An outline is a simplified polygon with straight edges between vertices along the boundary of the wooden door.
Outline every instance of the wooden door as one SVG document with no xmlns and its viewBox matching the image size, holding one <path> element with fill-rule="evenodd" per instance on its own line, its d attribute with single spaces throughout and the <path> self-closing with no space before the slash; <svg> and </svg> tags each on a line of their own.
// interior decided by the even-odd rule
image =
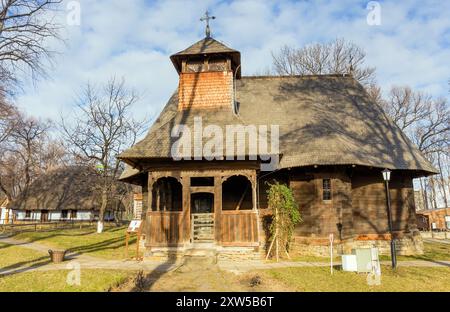
<svg viewBox="0 0 450 312">
<path fill-rule="evenodd" d="M 41 216 L 40 218 L 41 222 L 48 222 L 48 210 L 42 210 L 41 212 Z"/>
<path fill-rule="evenodd" d="M 196 243 L 207 242 L 213 242 L 214 240 L 214 194 L 210 193 L 195 193 L 191 195 L 191 238 L 192 242 Z"/>
</svg>

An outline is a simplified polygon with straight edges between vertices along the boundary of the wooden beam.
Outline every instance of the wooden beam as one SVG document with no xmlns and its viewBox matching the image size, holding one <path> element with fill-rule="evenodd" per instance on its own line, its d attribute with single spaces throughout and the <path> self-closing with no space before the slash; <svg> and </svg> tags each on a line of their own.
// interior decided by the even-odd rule
<svg viewBox="0 0 450 312">
<path fill-rule="evenodd" d="M 243 201 L 248 190 L 248 185 L 247 185 L 237 205 L 235 209 L 236 210 L 240 210 L 240 207 Z"/>
</svg>

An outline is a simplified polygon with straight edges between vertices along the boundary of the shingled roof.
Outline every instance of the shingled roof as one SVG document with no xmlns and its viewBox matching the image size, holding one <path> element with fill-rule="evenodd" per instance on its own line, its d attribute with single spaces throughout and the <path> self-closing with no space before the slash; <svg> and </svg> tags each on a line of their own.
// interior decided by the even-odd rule
<svg viewBox="0 0 450 312">
<path fill-rule="evenodd" d="M 101 198 L 99 189 L 100 181 L 99 175 L 91 168 L 82 166 L 70 166 L 54 170 L 39 177 L 15 199 L 9 204 L 8 208 L 20 210 L 60 210 L 64 209 L 85 210 L 99 210 L 101 206 Z M 114 210 L 118 209 L 123 210 L 125 206 L 118 200 L 111 200 L 106 209 Z M 116 187 L 125 189 L 121 182 L 117 182 Z"/>
<path fill-rule="evenodd" d="M 181 68 L 181 59 L 190 56 L 204 55 L 211 54 L 227 54 L 231 56 L 233 64 L 234 63 L 236 67 L 240 62 L 240 52 L 236 50 L 232 49 L 228 47 L 222 43 L 210 37 L 205 37 L 205 38 L 195 43 L 189 47 L 184 50 L 172 55 L 170 58 L 176 69 L 180 74 Z M 237 77 L 240 78 L 241 72 L 240 66 L 237 70 Z"/>
<path fill-rule="evenodd" d="M 177 111 L 178 97 L 176 91 L 172 96 L 144 139 L 122 153 L 119 158 L 131 164 L 143 159 L 156 159 L 171 158 L 171 146 L 175 140 L 170 135 L 172 128 L 179 123 L 192 126 L 194 117 L 201 115 L 204 127 L 210 124 L 221 126 L 237 124 L 250 125 L 280 125 L 280 158 L 279 168 L 299 167 L 317 165 L 358 165 L 392 169 L 415 170 L 425 174 L 436 173 L 437 171 L 376 103 L 372 101 L 363 87 L 352 76 L 332 75 L 317 75 L 319 76 L 244 77 L 236 82 L 236 98 L 239 105 L 239 115 L 234 115 L 231 109 L 188 110 Z M 130 176 L 130 171 L 123 174 Z"/>
</svg>

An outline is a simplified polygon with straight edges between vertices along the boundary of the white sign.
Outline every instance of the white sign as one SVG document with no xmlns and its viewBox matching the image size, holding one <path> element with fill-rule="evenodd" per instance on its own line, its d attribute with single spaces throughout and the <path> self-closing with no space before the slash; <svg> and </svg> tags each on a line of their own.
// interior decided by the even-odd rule
<svg viewBox="0 0 450 312">
<path fill-rule="evenodd" d="M 143 220 L 132 220 L 129 225 L 128 229 L 126 230 L 129 232 L 137 232 L 140 228 L 142 221 Z"/>
</svg>

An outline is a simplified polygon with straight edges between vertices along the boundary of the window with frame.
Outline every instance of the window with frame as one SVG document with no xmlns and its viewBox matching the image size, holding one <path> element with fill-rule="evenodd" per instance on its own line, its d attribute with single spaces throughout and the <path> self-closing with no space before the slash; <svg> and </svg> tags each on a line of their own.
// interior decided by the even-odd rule
<svg viewBox="0 0 450 312">
<path fill-rule="evenodd" d="M 323 179 L 323 200 L 331 200 L 332 189 L 331 188 L 331 179 Z"/>
<path fill-rule="evenodd" d="M 26 210 L 25 213 L 25 218 L 31 218 L 31 210 Z"/>
<path fill-rule="evenodd" d="M 205 65 L 203 61 L 188 61 L 186 65 L 186 71 L 189 73 L 201 72 L 205 71 L 206 66 Z"/>
<path fill-rule="evenodd" d="M 223 71 L 227 70 L 227 64 L 226 60 L 222 59 L 210 59 L 208 62 L 208 70 L 211 71 Z"/>
</svg>

